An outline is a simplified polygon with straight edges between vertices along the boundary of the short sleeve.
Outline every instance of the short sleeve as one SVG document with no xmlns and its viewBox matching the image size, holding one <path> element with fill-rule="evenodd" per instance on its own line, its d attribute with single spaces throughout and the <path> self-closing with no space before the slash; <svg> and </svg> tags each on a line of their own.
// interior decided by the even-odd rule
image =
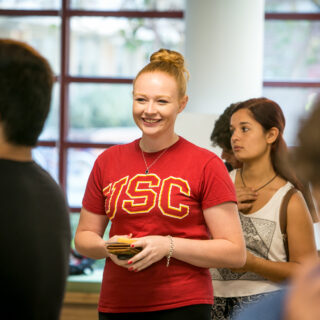
<svg viewBox="0 0 320 320">
<path fill-rule="evenodd" d="M 95 162 L 92 170 L 89 176 L 87 184 L 82 203 L 83 207 L 87 210 L 93 213 L 104 215 L 105 214 L 104 205 L 104 200 L 102 182 L 102 177 L 101 170 L 99 164 L 99 157 Z"/>
<path fill-rule="evenodd" d="M 231 179 L 226 167 L 220 158 L 214 156 L 205 166 L 203 170 L 202 177 L 202 209 L 206 209 L 226 202 L 237 202 L 236 194 L 234 184 Z"/>
</svg>

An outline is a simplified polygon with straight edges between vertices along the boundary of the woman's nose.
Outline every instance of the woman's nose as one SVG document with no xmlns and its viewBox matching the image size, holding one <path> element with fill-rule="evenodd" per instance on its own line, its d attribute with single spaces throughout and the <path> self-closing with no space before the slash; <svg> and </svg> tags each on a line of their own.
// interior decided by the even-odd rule
<svg viewBox="0 0 320 320">
<path fill-rule="evenodd" d="M 145 112 L 149 114 L 155 113 L 155 106 L 153 101 L 149 101 L 146 107 Z"/>
<path fill-rule="evenodd" d="M 236 130 L 234 130 L 231 136 L 231 142 L 232 144 L 238 140 L 239 138 L 237 133 Z"/>
</svg>

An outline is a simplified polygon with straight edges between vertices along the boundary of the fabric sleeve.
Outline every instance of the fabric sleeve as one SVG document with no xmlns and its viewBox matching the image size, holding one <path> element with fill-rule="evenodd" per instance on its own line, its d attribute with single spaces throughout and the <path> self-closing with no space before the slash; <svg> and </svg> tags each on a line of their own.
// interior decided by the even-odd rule
<svg viewBox="0 0 320 320">
<path fill-rule="evenodd" d="M 225 202 L 237 202 L 235 187 L 225 166 L 221 159 L 214 157 L 209 161 L 204 168 L 202 175 L 202 209 L 206 209 Z"/>
<path fill-rule="evenodd" d="M 105 213 L 104 204 L 104 200 L 102 182 L 102 176 L 101 169 L 99 165 L 99 157 L 95 162 L 92 170 L 89 176 L 87 184 L 82 203 L 83 207 L 87 210 L 93 213 L 104 215 Z"/>
</svg>

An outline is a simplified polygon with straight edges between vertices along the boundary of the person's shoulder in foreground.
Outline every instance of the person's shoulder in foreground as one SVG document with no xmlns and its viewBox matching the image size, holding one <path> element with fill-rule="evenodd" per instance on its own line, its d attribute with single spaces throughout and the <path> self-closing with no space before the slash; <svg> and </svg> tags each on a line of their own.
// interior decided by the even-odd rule
<svg viewBox="0 0 320 320">
<path fill-rule="evenodd" d="M 9 39 L 0 39 L 0 190 L 2 197 L 0 204 L 1 217 L 4 227 L 0 235 L 1 251 L 5 258 L 5 262 L 0 265 L 0 272 L 4 278 L 2 288 L 5 294 L 0 303 L 1 317 L 7 319 L 58 320 L 63 299 L 68 269 L 70 244 L 71 238 L 68 210 L 63 192 L 50 175 L 32 160 L 32 150 L 36 145 L 50 109 L 51 95 L 54 79 L 52 70 L 47 60 L 34 49 L 25 43 Z"/>
</svg>

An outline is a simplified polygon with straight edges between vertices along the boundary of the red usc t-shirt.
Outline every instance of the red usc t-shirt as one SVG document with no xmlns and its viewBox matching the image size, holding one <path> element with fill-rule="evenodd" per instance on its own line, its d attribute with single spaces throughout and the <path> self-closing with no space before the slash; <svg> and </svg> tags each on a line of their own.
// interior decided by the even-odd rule
<svg viewBox="0 0 320 320">
<path fill-rule="evenodd" d="M 180 137 L 178 141 L 165 152 L 149 169 L 149 174 L 145 174 L 146 168 L 138 140 L 128 144 L 115 146 L 106 150 L 97 158 L 89 178 L 83 201 L 83 207 L 96 214 L 106 214 L 111 222 L 110 236 L 132 233 L 134 238 L 149 235 L 165 235 L 193 239 L 210 239 L 202 210 L 225 202 L 236 201 L 234 186 L 222 161 L 213 153 L 197 146 Z M 195 304 L 212 304 L 213 300 L 212 282 L 208 269 L 196 267 L 172 258 L 169 268 L 166 267 L 166 258 L 139 272 L 131 272 L 114 264 L 111 260 L 106 259 L 99 304 L 99 312 L 143 312 L 174 308 Z M 145 154 L 146 161 L 149 166 L 161 152 Z"/>
</svg>

